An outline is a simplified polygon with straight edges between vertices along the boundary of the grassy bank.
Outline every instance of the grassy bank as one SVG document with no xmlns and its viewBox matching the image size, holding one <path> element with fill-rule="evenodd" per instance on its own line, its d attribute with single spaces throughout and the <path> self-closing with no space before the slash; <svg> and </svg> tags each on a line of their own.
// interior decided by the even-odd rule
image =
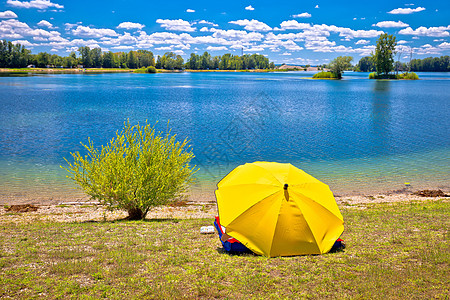
<svg viewBox="0 0 450 300">
<path fill-rule="evenodd" d="M 187 69 L 184 71 L 189 72 L 195 73 L 214 72 L 244 72 L 259 73 L 278 72 L 286 72 L 286 70 L 280 69 L 263 69 L 237 70 L 197 70 Z"/>
<path fill-rule="evenodd" d="M 322 71 L 323 72 L 319 72 L 313 75 L 313 79 L 338 79 L 338 77 L 335 73 Z"/>
<path fill-rule="evenodd" d="M 130 298 L 174 299 L 185 298 L 236 298 L 240 299 L 307 298 L 381 298 L 412 299 L 447 298 L 449 293 L 449 222 L 450 206 L 448 201 L 439 200 L 424 202 L 346 205 L 341 206 L 346 228 L 343 237 L 347 244 L 346 251 L 318 256 L 301 256 L 269 259 L 253 255 L 233 256 L 222 252 L 216 235 L 199 235 L 200 226 L 209 225 L 212 220 L 200 219 L 187 220 L 165 219 L 131 222 L 120 221 L 112 222 L 60 223 L 42 221 L 30 222 L 20 222 L 21 214 L 0 221 L 0 298 Z"/>
<path fill-rule="evenodd" d="M 417 74 L 413 72 L 405 73 L 381 75 L 377 75 L 377 73 L 375 72 L 373 72 L 369 74 L 369 79 L 390 79 L 409 80 L 418 80 L 419 78 Z"/>
<path fill-rule="evenodd" d="M 137 73 L 155 73 L 153 72 L 147 72 L 141 68 L 142 69 L 134 69 L 112 68 L 88 68 L 84 69 L 80 68 L 18 68 L 0 68 L 0 73 L 12 73 L 25 74 L 29 73 L 36 74 L 67 74 L 90 73 L 128 73 L 132 72 Z M 291 70 L 279 69 L 269 69 L 235 70 L 193 70 L 189 69 L 181 70 L 175 70 L 155 69 L 157 73 L 171 73 L 190 72 L 194 73 L 207 72 L 248 72 L 257 73 L 280 72 L 287 72 Z"/>
<path fill-rule="evenodd" d="M 73 74 L 84 73 L 122 73 L 133 72 L 133 69 L 111 68 L 89 68 L 85 69 L 79 68 L 1 68 L 0 73 L 21 73 L 44 74 L 68 74 L 75 73 Z"/>
</svg>

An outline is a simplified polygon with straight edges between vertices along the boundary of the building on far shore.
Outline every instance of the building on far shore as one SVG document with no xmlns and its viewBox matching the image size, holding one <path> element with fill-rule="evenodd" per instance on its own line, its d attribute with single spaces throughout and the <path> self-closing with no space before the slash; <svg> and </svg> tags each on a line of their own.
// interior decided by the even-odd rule
<svg viewBox="0 0 450 300">
<path fill-rule="evenodd" d="M 318 67 L 314 67 L 308 66 L 309 67 L 301 66 L 296 66 L 283 64 L 279 67 L 278 68 L 278 69 L 283 70 L 287 70 L 310 71 L 315 72 L 319 71 L 319 69 Z"/>
</svg>

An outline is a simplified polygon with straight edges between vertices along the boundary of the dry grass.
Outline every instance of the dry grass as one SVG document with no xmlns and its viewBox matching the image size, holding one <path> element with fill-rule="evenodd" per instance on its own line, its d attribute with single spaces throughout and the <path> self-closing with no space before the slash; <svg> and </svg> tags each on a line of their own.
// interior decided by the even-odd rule
<svg viewBox="0 0 450 300">
<path fill-rule="evenodd" d="M 254 255 L 233 256 L 222 252 L 218 238 L 214 235 L 199 235 L 200 227 L 211 224 L 212 219 L 155 219 L 142 222 L 110 221 L 106 222 L 80 222 L 66 223 L 45 221 L 29 222 L 15 222 L 3 220 L 0 224 L 0 298 L 94 298 L 203 299 L 226 298 L 250 299 L 307 298 L 357 298 L 424 299 L 437 298 L 448 299 L 450 278 L 449 271 L 449 202 L 442 200 L 433 201 L 383 204 L 342 205 L 341 210 L 347 224 L 343 237 L 347 244 L 346 251 L 318 256 L 301 256 L 270 259 Z"/>
</svg>

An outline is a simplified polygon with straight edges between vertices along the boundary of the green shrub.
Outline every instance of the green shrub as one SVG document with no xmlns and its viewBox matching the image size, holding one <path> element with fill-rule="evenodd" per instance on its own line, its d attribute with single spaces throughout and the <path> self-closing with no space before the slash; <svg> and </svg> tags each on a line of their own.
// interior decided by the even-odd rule
<svg viewBox="0 0 450 300">
<path fill-rule="evenodd" d="M 419 78 L 417 74 L 413 72 L 408 72 L 410 73 L 398 74 L 397 77 L 398 79 L 413 80 L 418 80 Z"/>
<path fill-rule="evenodd" d="M 369 79 L 397 79 L 397 76 L 394 74 L 378 74 L 375 72 L 373 72 L 369 74 Z"/>
<path fill-rule="evenodd" d="M 146 73 L 157 73 L 157 71 L 155 67 L 154 66 L 150 66 L 146 68 Z"/>
<path fill-rule="evenodd" d="M 122 131 L 105 146 L 100 149 L 95 148 L 93 143 L 89 138 L 89 144 L 84 146 L 88 153 L 85 157 L 81 156 L 79 152 L 71 153 L 74 160 L 73 164 L 66 160 L 68 164 L 67 168 L 62 167 L 71 174 L 67 177 L 77 182 L 86 193 L 111 209 L 115 208 L 127 210 L 129 215 L 128 219 L 144 219 L 147 213 L 151 207 L 169 203 L 183 196 L 192 180 L 195 167 L 189 165 L 194 156 L 186 139 L 182 142 L 176 141 L 176 136 L 171 134 L 170 129 L 165 133 L 155 131 L 155 127 L 148 124 L 144 126 L 137 125 L 131 126 L 127 120 Z"/>
<path fill-rule="evenodd" d="M 329 72 L 322 72 L 324 71 L 317 73 L 313 75 L 313 78 L 316 79 L 337 79 L 338 77 L 335 73 Z"/>
<path fill-rule="evenodd" d="M 155 67 L 151 66 L 150 66 L 146 68 L 145 67 L 134 70 L 134 73 L 157 73 L 157 71 Z"/>
<path fill-rule="evenodd" d="M 397 74 L 398 75 L 393 74 L 389 74 L 385 75 L 378 74 L 375 72 L 373 72 L 369 74 L 369 79 L 399 79 L 414 80 L 418 80 L 419 78 L 417 74 L 413 72 Z"/>
</svg>

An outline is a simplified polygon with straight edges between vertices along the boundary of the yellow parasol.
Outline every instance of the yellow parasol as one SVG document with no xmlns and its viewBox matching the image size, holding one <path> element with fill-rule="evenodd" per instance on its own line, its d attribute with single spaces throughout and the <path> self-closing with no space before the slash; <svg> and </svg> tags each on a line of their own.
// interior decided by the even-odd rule
<svg viewBox="0 0 450 300">
<path fill-rule="evenodd" d="M 343 219 L 333 195 L 328 186 L 310 175 L 290 164 L 269 162 L 254 162 L 239 166 L 220 181 L 216 193 L 220 222 L 226 229 L 227 234 L 235 238 L 256 253 L 270 257 L 309 254 L 322 254 L 328 252 L 344 230 Z"/>
</svg>

